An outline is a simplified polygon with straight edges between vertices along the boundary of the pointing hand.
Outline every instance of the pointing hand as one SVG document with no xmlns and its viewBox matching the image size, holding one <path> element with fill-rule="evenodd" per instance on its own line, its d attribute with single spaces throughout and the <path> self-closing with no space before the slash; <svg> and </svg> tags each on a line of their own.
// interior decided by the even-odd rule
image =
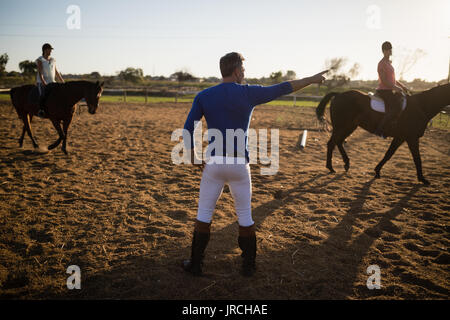
<svg viewBox="0 0 450 320">
<path fill-rule="evenodd" d="M 311 77 L 311 83 L 316 83 L 320 84 L 324 82 L 325 81 L 325 77 L 322 75 L 328 72 L 330 70 L 326 70 L 324 71 L 323 71 Z"/>
</svg>

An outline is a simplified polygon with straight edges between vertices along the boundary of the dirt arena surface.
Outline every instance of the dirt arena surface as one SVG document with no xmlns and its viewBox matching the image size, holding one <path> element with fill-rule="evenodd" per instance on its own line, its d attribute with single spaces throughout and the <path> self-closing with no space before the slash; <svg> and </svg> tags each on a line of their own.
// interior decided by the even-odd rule
<svg viewBox="0 0 450 320">
<path fill-rule="evenodd" d="M 345 145 L 351 162 L 350 172 L 345 173 L 340 155 L 336 148 L 333 161 L 337 174 L 329 174 L 325 166 L 326 146 L 330 133 L 317 130 L 313 108 L 262 106 L 255 108 L 251 128 L 280 128 L 280 169 L 275 176 L 260 175 L 261 165 L 252 165 L 253 200 L 252 208 L 258 236 L 257 272 L 253 278 L 243 278 L 239 272 L 241 260 L 237 241 L 238 227 L 231 196 L 226 187 L 217 205 L 204 267 L 205 277 L 195 278 L 181 270 L 180 261 L 189 256 L 201 175 L 193 166 L 171 164 L 171 150 L 177 144 L 170 139 L 174 128 L 182 129 L 190 104 L 166 104 L 148 105 L 102 104 L 95 116 L 84 112 L 75 116 L 69 132 L 68 157 L 58 148 L 46 154 L 35 153 L 27 135 L 22 150 L 17 146 L 22 125 L 9 103 L 2 103 L 0 111 L 0 299 L 342 299 L 446 299 L 450 298 L 449 243 L 450 131 L 429 129 L 420 141 L 424 173 L 431 183 L 428 188 L 417 182 L 415 167 L 405 143 L 381 171 L 382 179 L 373 180 L 373 170 L 391 143 L 357 128 Z M 41 146 L 47 146 L 58 137 L 49 121 L 34 118 L 32 128 Z M 68 290 L 66 268 L 77 264 L 81 269 L 81 290 Z M 369 265 L 378 265 L 381 270 L 381 290 L 369 290 L 366 286 Z M 299 138 L 304 128 L 309 129 L 306 149 L 299 150 Z"/>
</svg>

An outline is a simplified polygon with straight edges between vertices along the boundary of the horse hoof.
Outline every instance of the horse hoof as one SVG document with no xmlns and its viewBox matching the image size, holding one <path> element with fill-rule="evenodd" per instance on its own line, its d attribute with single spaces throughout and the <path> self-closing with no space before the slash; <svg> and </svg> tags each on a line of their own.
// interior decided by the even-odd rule
<svg viewBox="0 0 450 320">
<path fill-rule="evenodd" d="M 35 147 L 34 152 L 39 154 L 43 154 L 48 153 L 48 149 L 43 148 L 39 147 Z"/>
<path fill-rule="evenodd" d="M 418 180 L 424 184 L 424 185 L 429 186 L 430 184 L 430 183 L 427 179 L 423 178 Z"/>
<path fill-rule="evenodd" d="M 350 167 L 350 165 L 345 165 L 344 168 L 347 173 Z"/>
<path fill-rule="evenodd" d="M 375 174 L 375 178 L 378 179 L 381 177 L 379 172 L 376 172 Z"/>
<path fill-rule="evenodd" d="M 330 172 L 330 174 L 333 174 L 337 172 L 332 168 L 328 168 Z"/>
</svg>

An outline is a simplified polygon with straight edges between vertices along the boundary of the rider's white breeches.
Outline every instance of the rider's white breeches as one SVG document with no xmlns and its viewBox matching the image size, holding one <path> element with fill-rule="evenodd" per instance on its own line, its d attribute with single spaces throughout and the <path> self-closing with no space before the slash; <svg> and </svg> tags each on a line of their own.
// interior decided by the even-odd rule
<svg viewBox="0 0 450 320">
<path fill-rule="evenodd" d="M 233 198 L 238 219 L 239 225 L 243 227 L 247 227 L 254 224 L 251 213 L 251 177 L 249 164 L 219 164 L 209 161 L 205 166 L 202 177 L 200 187 L 200 193 L 197 217 L 197 220 L 207 223 L 211 222 L 216 203 L 221 195 L 225 183 L 228 184 Z"/>
</svg>

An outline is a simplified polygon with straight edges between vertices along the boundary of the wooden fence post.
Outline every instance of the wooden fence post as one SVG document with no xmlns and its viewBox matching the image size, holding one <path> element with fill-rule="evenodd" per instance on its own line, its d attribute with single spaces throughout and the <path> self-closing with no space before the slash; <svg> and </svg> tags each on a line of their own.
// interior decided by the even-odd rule
<svg viewBox="0 0 450 320">
<path fill-rule="evenodd" d="M 147 104 L 148 100 L 148 90 L 146 87 L 145 92 L 145 104 Z"/>
<path fill-rule="evenodd" d="M 124 94 L 124 101 L 126 104 L 126 97 L 127 99 L 126 93 L 126 89 L 123 90 Z"/>
</svg>

